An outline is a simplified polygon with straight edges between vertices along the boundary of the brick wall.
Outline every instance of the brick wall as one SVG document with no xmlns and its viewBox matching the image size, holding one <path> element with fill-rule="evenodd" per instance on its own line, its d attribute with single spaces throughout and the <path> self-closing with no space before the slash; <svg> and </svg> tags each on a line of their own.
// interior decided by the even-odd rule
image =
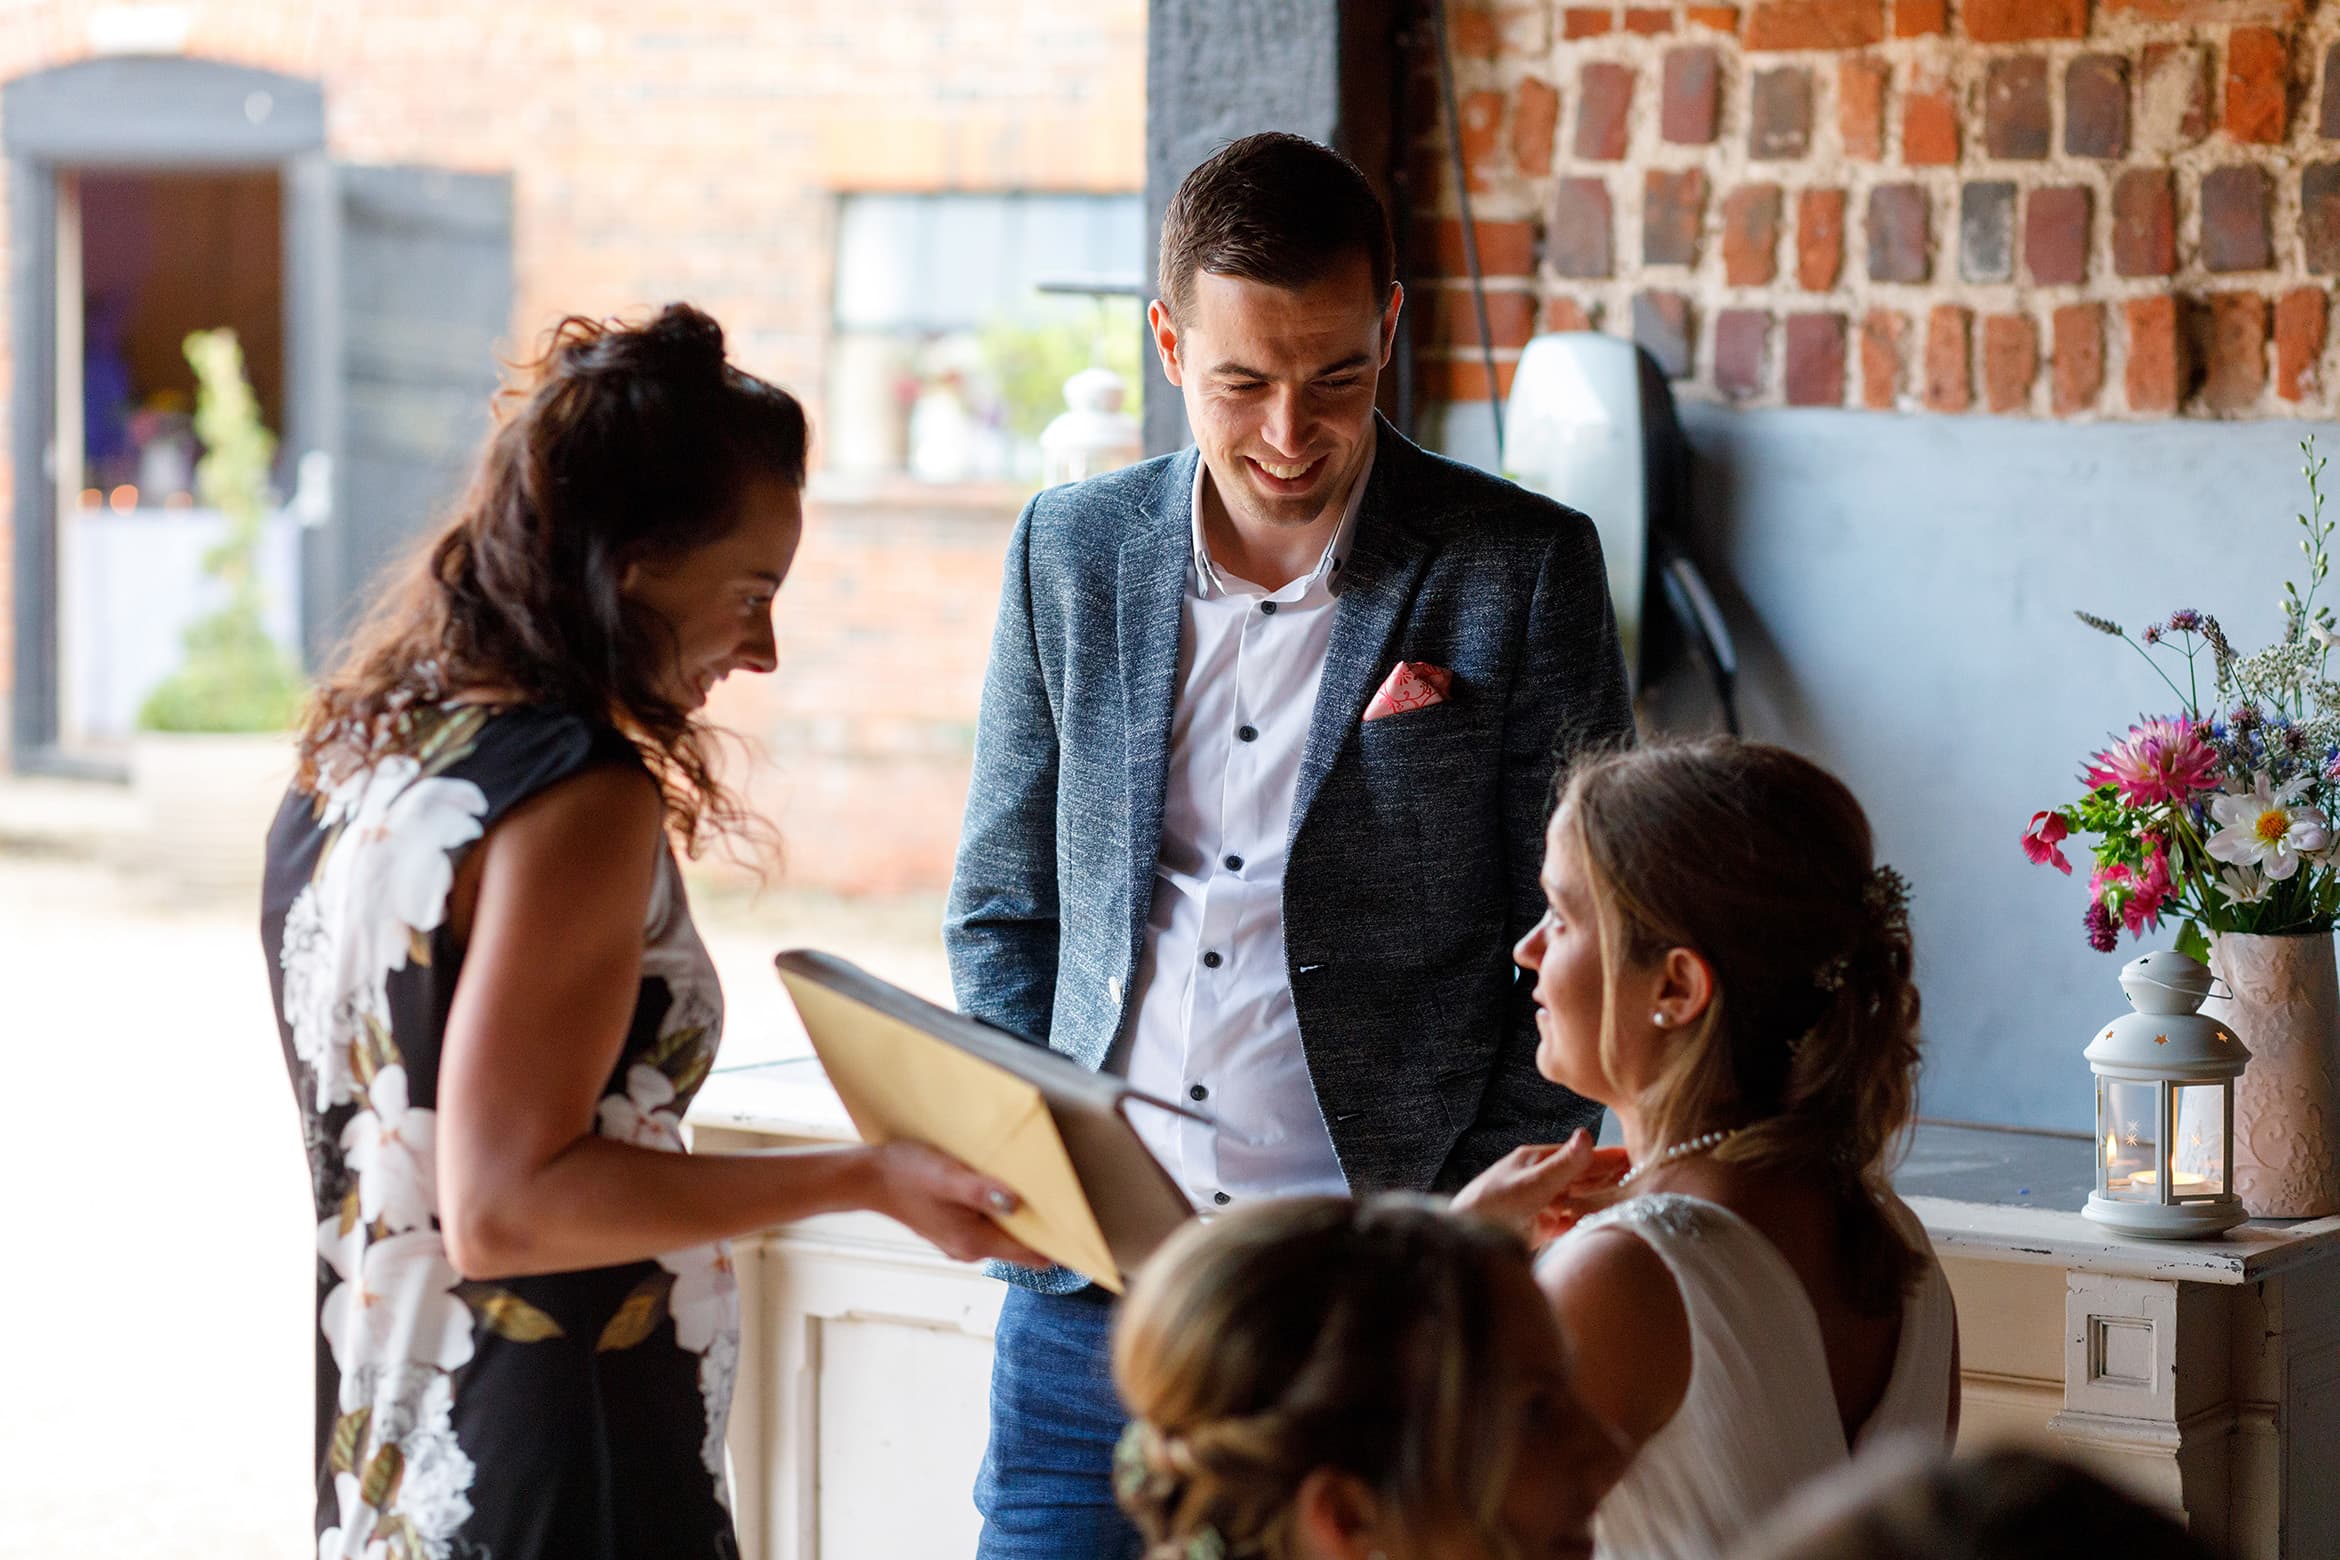
<svg viewBox="0 0 2340 1560">
<path fill-rule="evenodd" d="M 318 6 L 314 0 L 216 0 L 188 6 L 187 53 L 316 79 L 325 93 L 330 155 L 354 162 L 406 163 L 512 174 L 516 201 L 516 343 L 530 343 L 561 313 L 606 314 L 689 297 L 721 319 L 742 362 L 806 396 L 820 430 L 836 192 L 876 190 L 1136 191 L 1144 178 L 1144 0 L 695 0 L 689 5 L 604 0 L 399 0 L 399 4 Z M 927 496 L 811 506 L 803 566 L 780 603 L 791 666 L 844 665 L 819 686 L 851 695 L 814 709 L 802 684 L 725 706 L 773 760 L 750 777 L 792 834 L 793 880 L 841 888 L 932 886 L 946 874 L 964 787 L 963 758 L 1013 495 L 994 492 L 938 509 Z M 84 57 L 98 0 L 17 0 L 0 26 L 0 82 Z M 0 709 L 12 686 L 8 522 L 0 500 Z M 0 321 L 0 404 L 9 381 L 5 321 Z M 7 443 L 0 440 L 0 495 L 8 492 Z"/>
<path fill-rule="evenodd" d="M 2339 395 L 2328 323 L 2331 280 L 2340 270 L 2340 10 L 2305 0 L 1750 0 L 1743 4 L 1451 3 L 1450 22 L 1463 141 L 1501 389 L 1532 332 L 1589 327 L 1641 340 L 1690 396 L 1732 403 L 2072 418 L 2329 416 Z M 1434 218 L 1419 240 L 1434 283 L 1417 289 L 1418 362 L 1431 399 L 1484 399 L 1488 391 L 1462 265 L 1460 223 L 1430 58 L 1416 59 L 1411 183 Z"/>
<path fill-rule="evenodd" d="M 732 774 L 782 833 L 786 881 L 852 893 L 892 894 L 946 884 L 969 781 L 977 710 L 989 649 L 1005 546 L 1017 507 L 1015 495 L 980 491 L 916 494 L 905 487 L 884 498 L 808 497 L 805 535 L 775 617 L 780 670 L 770 677 L 735 676 L 718 689 L 709 711 L 719 725 L 751 735 L 755 752 L 734 752 Z"/>
</svg>

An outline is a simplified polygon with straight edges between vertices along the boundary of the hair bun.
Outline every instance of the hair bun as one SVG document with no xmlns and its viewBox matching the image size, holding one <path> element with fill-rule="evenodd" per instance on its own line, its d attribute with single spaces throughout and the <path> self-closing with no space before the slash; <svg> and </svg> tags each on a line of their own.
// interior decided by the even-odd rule
<svg viewBox="0 0 2340 1560">
<path fill-rule="evenodd" d="M 648 322 L 634 326 L 571 315 L 556 328 L 554 348 L 544 368 L 547 374 L 591 381 L 653 380 L 671 388 L 721 384 L 726 371 L 725 342 L 721 326 L 704 311 L 685 303 L 670 303 Z"/>
<path fill-rule="evenodd" d="M 687 303 L 671 303 L 635 334 L 657 366 L 663 369 L 720 373 L 725 364 L 725 340 L 721 325 L 708 314 Z"/>
</svg>

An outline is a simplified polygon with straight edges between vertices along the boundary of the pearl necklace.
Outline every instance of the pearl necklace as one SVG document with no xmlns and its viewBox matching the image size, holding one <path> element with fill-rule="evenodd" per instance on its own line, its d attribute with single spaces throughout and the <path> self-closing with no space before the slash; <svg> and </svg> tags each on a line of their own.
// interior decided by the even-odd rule
<svg viewBox="0 0 2340 1560">
<path fill-rule="evenodd" d="M 1709 1132 L 1667 1147 L 1643 1163 L 1629 1168 L 1615 1184 L 1621 1189 L 1644 1175 L 1677 1160 L 1715 1148 L 1744 1129 L 1739 1127 Z"/>
</svg>

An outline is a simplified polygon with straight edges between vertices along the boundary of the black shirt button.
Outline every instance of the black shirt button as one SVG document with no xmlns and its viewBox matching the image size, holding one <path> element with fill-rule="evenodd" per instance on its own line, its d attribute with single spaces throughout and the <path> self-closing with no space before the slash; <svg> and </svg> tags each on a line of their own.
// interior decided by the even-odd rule
<svg viewBox="0 0 2340 1560">
<path fill-rule="evenodd" d="M 1224 866 L 1230 871 L 1240 872 L 1244 865 L 1244 859 L 1239 855 L 1231 854 L 1224 858 Z"/>
<path fill-rule="evenodd" d="M 1278 609 L 1278 604 L 1271 600 L 1263 600 L 1260 605 L 1261 612 L 1265 615 L 1274 615 Z"/>
<path fill-rule="evenodd" d="M 1206 951 L 1202 957 L 1202 962 L 1206 968 L 1218 968 L 1223 962 L 1222 955 L 1216 951 Z"/>
<path fill-rule="evenodd" d="M 1240 740 L 1247 742 L 1256 741 L 1258 733 L 1255 727 L 1247 724 L 1240 727 L 1237 734 Z"/>
<path fill-rule="evenodd" d="M 1191 1086 L 1188 1092 L 1192 1100 L 1199 1102 L 1208 1098 L 1209 1091 L 1207 1087 L 1198 1083 Z"/>
<path fill-rule="evenodd" d="M 1222 1191 L 1213 1192 L 1213 1200 L 1215 1204 L 1222 1206 L 1229 1204 L 1232 1200 L 1229 1194 Z"/>
</svg>

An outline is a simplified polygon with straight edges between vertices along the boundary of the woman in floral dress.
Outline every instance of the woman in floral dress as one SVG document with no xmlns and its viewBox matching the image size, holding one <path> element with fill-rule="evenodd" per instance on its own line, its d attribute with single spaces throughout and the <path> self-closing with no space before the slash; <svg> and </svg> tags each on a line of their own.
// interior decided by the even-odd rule
<svg viewBox="0 0 2340 1560">
<path fill-rule="evenodd" d="M 892 1214 L 954 1256 L 1033 1260 L 986 1216 L 1014 1205 L 1007 1190 L 912 1144 L 771 1156 L 685 1156 L 680 1119 L 715 1058 L 723 1005 L 668 843 L 754 828 L 715 776 L 699 709 L 725 674 L 775 669 L 772 604 L 798 542 L 807 426 L 793 398 L 729 365 L 714 321 L 675 305 L 638 329 L 565 321 L 498 426 L 467 494 L 319 691 L 301 732 L 301 769 L 269 836 L 263 928 L 284 1048 L 304 1124 L 318 1220 L 317 1521 L 320 1560 L 577 1560 L 734 1555 L 722 1456 L 739 1321 L 726 1237 L 811 1214 L 858 1206 Z"/>
</svg>

